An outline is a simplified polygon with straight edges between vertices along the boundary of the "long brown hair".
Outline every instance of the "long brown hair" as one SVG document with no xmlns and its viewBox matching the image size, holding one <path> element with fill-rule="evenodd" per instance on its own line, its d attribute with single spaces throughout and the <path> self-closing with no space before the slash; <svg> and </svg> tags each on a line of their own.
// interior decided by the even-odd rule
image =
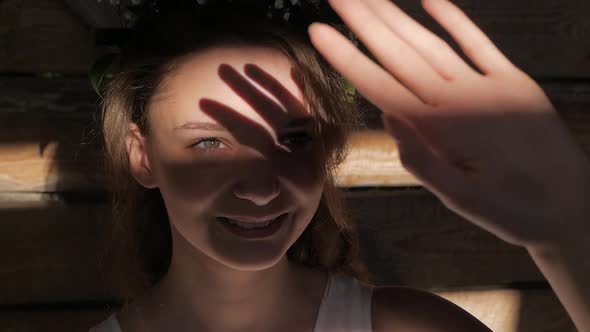
<svg viewBox="0 0 590 332">
<path fill-rule="evenodd" d="M 111 190 L 112 217 L 104 235 L 104 249 L 100 256 L 100 265 L 107 284 L 114 295 L 128 301 L 143 293 L 166 274 L 171 260 L 171 240 L 170 227 L 163 200 L 158 188 L 148 189 L 138 184 L 130 173 L 128 157 L 124 143 L 130 121 L 137 124 L 143 136 L 149 135 L 149 124 L 146 119 L 150 98 L 170 73 L 177 68 L 183 59 L 207 47 L 236 44 L 269 47 L 280 51 L 287 56 L 297 72 L 305 103 L 316 120 L 325 169 L 326 183 L 319 206 L 308 227 L 287 252 L 288 260 L 336 274 L 349 276 L 370 284 L 368 270 L 360 258 L 356 228 L 349 213 L 345 208 L 344 195 L 334 182 L 334 170 L 343 160 L 347 151 L 347 136 L 363 126 L 355 101 L 348 98 L 341 77 L 314 49 L 308 37 L 306 27 L 294 27 L 263 17 L 245 7 L 239 10 L 234 4 L 230 9 L 220 6 L 213 6 L 160 13 L 157 19 L 147 18 L 137 24 L 131 40 L 123 49 L 118 73 L 107 83 L 102 104 L 102 129 L 106 167 Z"/>
</svg>

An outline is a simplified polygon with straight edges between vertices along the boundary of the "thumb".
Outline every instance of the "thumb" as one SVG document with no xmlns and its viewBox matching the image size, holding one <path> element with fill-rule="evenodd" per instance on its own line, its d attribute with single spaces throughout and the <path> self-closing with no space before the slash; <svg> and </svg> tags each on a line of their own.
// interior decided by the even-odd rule
<svg viewBox="0 0 590 332">
<path fill-rule="evenodd" d="M 381 116 L 385 130 L 391 135 L 396 142 L 398 149 L 399 158 L 403 167 L 415 176 L 427 188 L 438 196 L 442 196 L 444 192 L 451 192 L 456 190 L 464 182 L 458 171 L 444 160 L 438 157 L 428 143 L 409 122 L 400 117 L 382 113 Z"/>
<path fill-rule="evenodd" d="M 381 118 L 385 129 L 396 142 L 398 150 L 405 152 L 410 152 L 415 149 L 417 144 L 414 140 L 418 139 L 415 129 L 405 120 L 400 117 L 391 115 L 386 115 L 385 113 L 381 113 Z M 408 149 L 407 145 L 411 145 L 413 148 Z M 419 149 L 424 149 L 420 147 Z"/>
</svg>

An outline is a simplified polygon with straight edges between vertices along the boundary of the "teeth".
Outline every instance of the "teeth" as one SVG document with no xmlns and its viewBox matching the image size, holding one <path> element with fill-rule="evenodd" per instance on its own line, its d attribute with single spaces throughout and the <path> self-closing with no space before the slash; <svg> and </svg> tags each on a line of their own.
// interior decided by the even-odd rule
<svg viewBox="0 0 590 332">
<path fill-rule="evenodd" d="M 236 225 L 243 228 L 249 229 L 266 227 L 267 226 L 272 222 L 276 220 L 276 218 L 263 223 L 258 223 L 242 222 L 235 220 L 227 218 L 222 218 L 224 219 L 231 224 Z"/>
</svg>

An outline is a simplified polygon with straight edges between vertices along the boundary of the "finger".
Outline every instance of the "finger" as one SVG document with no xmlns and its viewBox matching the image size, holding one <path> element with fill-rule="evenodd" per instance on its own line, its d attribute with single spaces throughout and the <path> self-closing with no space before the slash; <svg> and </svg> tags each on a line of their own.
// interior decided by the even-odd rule
<svg viewBox="0 0 590 332">
<path fill-rule="evenodd" d="M 436 105 L 440 88 L 446 81 L 434 69 L 417 51 L 407 44 L 398 36 L 377 16 L 371 10 L 362 0 L 329 0 L 331 6 L 347 25 L 358 37 L 385 68 L 425 103 L 431 105 Z"/>
<path fill-rule="evenodd" d="M 286 108 L 288 112 L 292 112 L 298 114 L 305 114 L 304 106 L 288 89 L 270 74 L 255 64 L 246 64 L 244 68 L 246 75 L 260 85 L 278 99 Z"/>
<path fill-rule="evenodd" d="M 449 33 L 457 42 L 463 51 L 484 74 L 488 74 L 508 72 L 514 71 L 514 66 L 475 23 L 458 7 L 448 0 L 422 0 L 422 4 L 425 10 L 446 29 Z"/>
<path fill-rule="evenodd" d="M 464 61 L 446 42 L 414 20 L 390 0 L 365 0 L 365 2 L 373 12 L 377 16 L 406 43 L 412 47 L 444 78 L 448 80 L 452 80 L 460 78 L 465 75 L 479 74 Z"/>
<path fill-rule="evenodd" d="M 393 77 L 356 48 L 354 44 L 329 25 L 314 22 L 309 28 L 310 38 L 314 46 L 330 64 L 352 83 L 361 94 L 384 112 L 409 117 L 412 112 L 418 112 L 426 108 L 422 101 Z"/>
</svg>

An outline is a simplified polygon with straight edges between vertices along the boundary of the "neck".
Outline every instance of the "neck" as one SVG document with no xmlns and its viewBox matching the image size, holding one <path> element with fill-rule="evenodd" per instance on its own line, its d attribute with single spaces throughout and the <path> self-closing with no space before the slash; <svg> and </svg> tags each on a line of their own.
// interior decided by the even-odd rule
<svg viewBox="0 0 590 332">
<path fill-rule="evenodd" d="M 236 270 L 220 263 L 192 248 L 190 251 L 175 247 L 169 271 L 162 280 L 155 285 L 146 302 L 147 310 L 140 314 L 146 322 L 150 321 L 149 326 L 161 326 L 165 330 L 182 331 L 186 330 L 221 331 L 268 331 L 287 330 L 296 326 L 301 327 L 301 319 L 312 318 L 310 322 L 313 326 L 319 305 L 325 280 L 318 285 L 317 272 L 288 261 L 286 254 L 275 264 L 266 268 L 253 271 Z"/>
</svg>

